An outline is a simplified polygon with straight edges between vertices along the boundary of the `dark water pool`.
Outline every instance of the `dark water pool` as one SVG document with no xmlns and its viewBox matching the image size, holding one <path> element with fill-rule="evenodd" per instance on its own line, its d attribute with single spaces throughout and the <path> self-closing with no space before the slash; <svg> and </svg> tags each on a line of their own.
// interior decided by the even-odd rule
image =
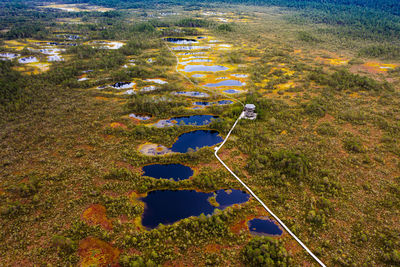
<svg viewBox="0 0 400 267">
<path fill-rule="evenodd" d="M 147 176 L 152 177 L 158 179 L 168 179 L 172 178 L 175 182 L 176 181 L 187 179 L 193 175 L 193 171 L 190 167 L 180 164 L 153 164 L 151 165 L 147 165 L 142 168 L 143 172 L 143 176 Z"/>
<path fill-rule="evenodd" d="M 176 46 L 171 48 L 172 50 L 177 51 L 194 50 L 199 50 L 210 49 L 210 46 L 202 46 L 190 45 L 190 44 L 186 46 Z"/>
<path fill-rule="evenodd" d="M 198 101 L 194 102 L 194 105 L 205 106 L 210 106 L 214 104 L 213 102 L 203 101 Z"/>
<path fill-rule="evenodd" d="M 237 90 L 233 89 L 230 89 L 222 91 L 229 94 L 234 94 L 242 92 L 242 91 Z"/>
<path fill-rule="evenodd" d="M 208 63 L 213 61 L 210 59 L 191 59 L 193 60 L 189 60 L 182 62 L 179 63 L 182 65 L 184 65 L 190 63 L 195 63 L 208 62 Z"/>
<path fill-rule="evenodd" d="M 214 193 L 209 193 L 197 192 L 193 190 L 157 190 L 148 193 L 146 197 L 141 199 L 146 205 L 142 219 L 143 226 L 150 228 L 156 228 L 160 223 L 165 224 L 171 224 L 180 220 L 193 216 L 199 216 L 202 212 L 206 215 L 212 214 L 215 208 L 215 207 L 211 205 L 208 199 L 214 195 Z M 219 190 L 215 192 L 216 196 L 216 200 L 220 203 L 219 209 L 223 209 L 234 204 L 240 204 L 248 201 L 250 196 L 245 192 L 238 190 Z"/>
<path fill-rule="evenodd" d="M 125 89 L 132 88 L 134 84 L 135 83 L 129 82 L 118 82 L 112 85 L 112 87 L 116 89 Z"/>
<path fill-rule="evenodd" d="M 248 222 L 248 226 L 250 231 L 257 234 L 276 235 L 281 235 L 282 231 L 279 227 L 274 221 L 266 219 L 262 219 L 256 218 L 257 219 L 253 219 Z"/>
<path fill-rule="evenodd" d="M 246 84 L 244 83 L 243 83 L 238 80 L 226 80 L 215 83 L 209 83 L 204 85 L 204 86 L 208 87 L 212 87 L 229 86 L 243 86 Z"/>
<path fill-rule="evenodd" d="M 221 100 L 216 103 L 219 105 L 226 105 L 233 104 L 233 101 L 229 100 Z"/>
<path fill-rule="evenodd" d="M 159 127 L 167 127 L 177 125 L 188 125 L 201 126 L 210 124 L 212 121 L 218 118 L 217 116 L 209 115 L 192 115 L 194 116 L 189 116 L 175 117 L 168 119 L 164 120 L 160 120 L 152 126 Z"/>
<path fill-rule="evenodd" d="M 193 103 L 194 105 L 203 106 L 220 105 L 226 105 L 233 104 L 233 101 L 229 100 L 220 100 L 216 102 L 201 101 L 197 101 Z"/>
<path fill-rule="evenodd" d="M 228 70 L 228 67 L 217 65 L 210 65 L 212 66 L 204 65 L 186 65 L 184 69 L 182 70 L 185 72 L 212 72 L 223 71 Z"/>
<path fill-rule="evenodd" d="M 178 38 L 165 38 L 164 40 L 168 42 L 174 43 L 177 44 L 185 44 L 198 43 L 198 41 L 194 39 Z"/>
<path fill-rule="evenodd" d="M 179 92 L 174 92 L 175 95 L 181 95 L 191 97 L 199 97 L 204 98 L 209 97 L 209 94 L 203 92 L 193 91 L 181 91 Z"/>
<path fill-rule="evenodd" d="M 213 146 L 223 141 L 222 137 L 220 136 L 218 131 L 212 130 L 197 130 L 195 131 L 188 132 L 179 136 L 177 140 L 173 145 L 171 149 L 173 152 L 186 153 L 189 148 L 196 150 L 197 148 L 201 148 L 207 146 Z"/>
</svg>

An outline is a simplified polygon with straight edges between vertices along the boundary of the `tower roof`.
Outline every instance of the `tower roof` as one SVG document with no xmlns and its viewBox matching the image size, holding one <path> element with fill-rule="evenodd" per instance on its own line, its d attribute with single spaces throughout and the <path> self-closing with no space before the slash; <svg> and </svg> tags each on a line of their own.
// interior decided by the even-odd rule
<svg viewBox="0 0 400 267">
<path fill-rule="evenodd" d="M 255 105 L 253 104 L 247 104 L 246 103 L 245 108 L 250 109 L 255 109 Z"/>
</svg>

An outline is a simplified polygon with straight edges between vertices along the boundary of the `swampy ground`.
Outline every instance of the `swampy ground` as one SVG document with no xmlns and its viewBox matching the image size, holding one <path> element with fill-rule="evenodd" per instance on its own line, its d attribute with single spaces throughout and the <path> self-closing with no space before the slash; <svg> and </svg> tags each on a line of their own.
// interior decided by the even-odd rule
<svg viewBox="0 0 400 267">
<path fill-rule="evenodd" d="M 171 149 L 181 136 L 189 136 L 195 131 L 218 133 L 219 138 L 208 144 L 214 145 L 224 138 L 243 109 L 240 102 L 256 104 L 257 120 L 241 120 L 219 154 L 222 159 L 327 266 L 395 266 L 400 264 L 400 143 L 400 50 L 399 45 L 400 21 L 396 6 L 330 6 L 326 4 L 295 7 L 282 0 L 278 6 L 269 5 L 257 6 L 214 3 L 151 4 L 138 2 L 94 1 L 83 4 L 29 2 L 0 4 L 0 266 L 73 266 L 316 266 L 315 262 L 285 231 L 279 236 L 260 236 L 249 232 L 248 221 L 257 218 L 271 218 L 253 198 L 224 208 L 211 193 L 222 189 L 243 190 L 242 186 L 215 160 L 213 146 L 204 146 L 174 153 Z M 146 209 L 143 199 L 151 192 L 160 190 L 192 190 L 210 194 L 206 204 L 214 207 L 214 211 L 150 229 L 143 226 L 142 217 Z M 190 179 L 157 179 L 143 175 L 142 167 L 152 164 L 181 164 L 194 170 Z M 166 127 L 153 127 L 157 121 L 191 115 L 211 115 L 219 118 L 200 125 L 176 124 Z M 215 86 L 231 80 L 243 86 Z M 22 63 L 19 59 L 33 56 L 38 62 Z M 179 38 L 191 40 L 173 43 L 164 38 Z M 185 72 L 191 64 L 197 71 Z"/>
</svg>

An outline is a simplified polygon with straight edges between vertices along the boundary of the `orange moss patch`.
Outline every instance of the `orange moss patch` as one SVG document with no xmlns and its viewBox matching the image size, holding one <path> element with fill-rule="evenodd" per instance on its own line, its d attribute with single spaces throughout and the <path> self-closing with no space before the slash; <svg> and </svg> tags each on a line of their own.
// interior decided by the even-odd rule
<svg viewBox="0 0 400 267">
<path fill-rule="evenodd" d="M 80 264 L 79 265 L 83 267 L 90 266 L 119 266 L 118 261 L 120 253 L 119 249 L 113 247 L 108 243 L 96 238 L 92 237 L 88 237 L 81 241 L 79 245 L 78 253 L 81 258 Z"/>
<path fill-rule="evenodd" d="M 302 249 L 298 243 L 294 240 L 288 240 L 286 241 L 284 246 L 286 250 L 292 254 L 302 253 Z M 308 264 L 302 265 L 303 266 L 310 266 L 309 262 Z"/>
<path fill-rule="evenodd" d="M 148 196 L 147 195 L 147 193 L 143 193 L 139 194 L 137 192 L 133 191 L 131 191 L 130 193 L 129 191 L 128 197 L 129 199 L 133 204 L 140 205 L 144 206 L 144 203 L 138 199 Z"/>
<path fill-rule="evenodd" d="M 87 151 L 93 151 L 94 149 L 94 147 L 89 145 L 80 145 L 76 146 L 77 149 L 81 149 Z"/>
<path fill-rule="evenodd" d="M 368 70 L 371 72 L 386 72 L 389 70 L 395 69 L 398 65 L 394 64 L 386 64 L 375 62 L 368 62 L 363 65 L 363 66 Z"/>
<path fill-rule="evenodd" d="M 237 234 L 244 230 L 247 230 L 248 226 L 247 228 L 247 220 L 241 220 L 240 222 L 230 227 L 230 228 L 232 232 Z"/>
<path fill-rule="evenodd" d="M 125 124 L 118 122 L 114 122 L 109 125 L 113 128 L 120 128 L 127 129 L 127 126 Z"/>
<path fill-rule="evenodd" d="M 356 92 L 354 92 L 350 94 L 349 93 L 349 97 L 354 98 L 358 98 L 361 96 Z"/>
<path fill-rule="evenodd" d="M 83 220 L 90 225 L 99 225 L 105 229 L 107 230 L 111 230 L 112 228 L 112 224 L 111 220 L 108 219 L 106 215 L 106 209 L 104 206 L 97 204 L 93 204 L 83 212 L 82 217 Z"/>
<path fill-rule="evenodd" d="M 210 244 L 205 247 L 205 252 L 210 253 L 215 253 L 220 251 L 222 247 L 221 245 L 217 244 Z"/>
<path fill-rule="evenodd" d="M 325 114 L 325 116 L 319 119 L 317 123 L 318 124 L 326 122 L 332 122 L 336 119 L 331 115 L 329 114 Z"/>
</svg>

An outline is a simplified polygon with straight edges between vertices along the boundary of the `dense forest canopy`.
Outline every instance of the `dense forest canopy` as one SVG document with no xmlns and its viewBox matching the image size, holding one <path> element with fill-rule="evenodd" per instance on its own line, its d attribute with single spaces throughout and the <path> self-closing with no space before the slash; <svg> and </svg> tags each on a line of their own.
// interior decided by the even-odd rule
<svg viewBox="0 0 400 267">
<path fill-rule="evenodd" d="M 306 24 L 311 23 L 328 25 L 329 27 L 323 31 L 327 33 L 333 34 L 339 37 L 352 37 L 366 40 L 395 42 L 398 47 L 400 39 L 400 6 L 397 0 L 330 0 L 326 1 L 322 0 L 263 0 L 259 1 L 245 0 L 225 0 L 209 1 L 205 0 L 195 1 L 167 0 L 163 1 L 123 0 L 93 0 L 73 1 L 63 1 L 63 3 L 87 3 L 120 9 L 133 8 L 166 7 L 174 5 L 179 5 L 184 6 L 193 10 L 210 7 L 218 3 L 277 6 L 297 11 L 286 18 L 291 22 L 297 24 Z M 53 13 L 35 10 L 35 5 L 36 1 L 18 1 L 0 1 L 0 8 L 1 28 L 8 28 L 12 23 L 15 27 L 28 29 L 29 34 L 24 37 L 30 37 L 35 31 L 39 31 L 37 27 L 30 23 L 33 19 L 51 22 L 55 17 L 71 17 L 104 16 L 110 18 L 120 15 L 119 11 L 106 12 L 106 14 L 99 14 L 102 12 L 69 12 L 61 11 Z M 18 29 L 14 29 L 5 36 L 9 38 L 18 37 L 23 37 Z"/>
<path fill-rule="evenodd" d="M 203 5 L 220 2 L 232 4 L 268 5 L 272 5 L 299 8 L 320 8 L 324 6 L 337 6 L 341 5 L 346 6 L 355 6 L 365 8 L 369 8 L 387 12 L 393 14 L 400 15 L 400 6 L 397 0 L 215 0 L 217 1 L 209 0 L 202 0 L 196 1 L 192 0 L 186 1 L 176 0 L 152 1 L 136 0 L 92 0 L 76 1 L 72 0 L 66 2 L 75 3 L 89 3 L 117 7 L 122 7 L 147 5 L 151 3 L 163 5 L 164 4 L 183 4 L 192 5 L 194 4 Z"/>
</svg>

